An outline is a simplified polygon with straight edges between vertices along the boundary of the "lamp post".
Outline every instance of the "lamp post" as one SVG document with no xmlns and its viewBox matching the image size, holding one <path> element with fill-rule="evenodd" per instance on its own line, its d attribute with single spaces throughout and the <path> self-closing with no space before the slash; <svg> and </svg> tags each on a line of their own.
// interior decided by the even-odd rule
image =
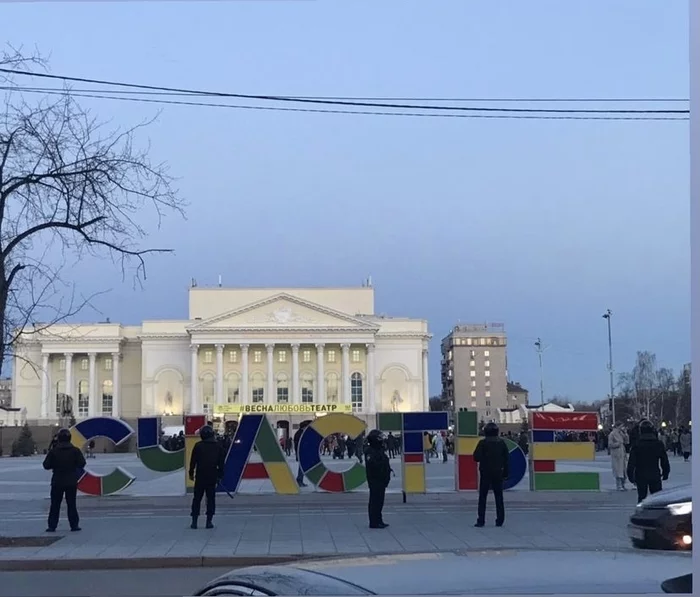
<svg viewBox="0 0 700 597">
<path fill-rule="evenodd" d="M 614 374 L 613 363 L 612 340 L 611 326 L 612 312 L 609 308 L 602 316 L 603 318 L 607 320 L 609 356 L 609 361 L 608 365 L 610 381 L 610 398 L 612 422 L 614 428 L 616 421 L 614 386 Z"/>
<path fill-rule="evenodd" d="M 543 370 L 543 365 L 542 354 L 544 349 L 540 338 L 537 338 L 537 340 L 534 344 L 536 348 L 538 354 L 540 375 L 540 409 L 544 411 L 544 393 Z"/>
</svg>

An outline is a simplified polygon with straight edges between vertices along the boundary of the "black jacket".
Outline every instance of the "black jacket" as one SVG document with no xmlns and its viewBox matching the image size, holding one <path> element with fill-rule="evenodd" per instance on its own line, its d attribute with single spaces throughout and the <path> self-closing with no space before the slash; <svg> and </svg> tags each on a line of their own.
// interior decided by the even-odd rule
<svg viewBox="0 0 700 597">
<path fill-rule="evenodd" d="M 666 481 L 670 473 L 670 465 L 665 447 L 662 441 L 658 439 L 655 433 L 646 434 L 641 434 L 636 443 L 631 446 L 627 468 L 627 475 L 631 483 L 636 483 L 636 479 L 652 480 L 656 480 L 662 477 Z"/>
<path fill-rule="evenodd" d="M 391 474 L 391 467 L 389 459 L 385 451 L 381 448 L 367 446 L 365 453 L 365 462 L 367 482 L 370 488 L 375 487 L 381 487 L 386 488 L 390 482 Z"/>
<path fill-rule="evenodd" d="M 48 452 L 43 463 L 44 469 L 53 471 L 51 485 L 57 487 L 76 487 L 80 478 L 81 471 L 86 465 L 85 459 L 81 450 L 69 442 L 61 442 L 55 444 L 53 448 Z"/>
<path fill-rule="evenodd" d="M 482 475 L 502 479 L 507 479 L 509 475 L 509 453 L 508 448 L 504 440 L 496 436 L 486 437 L 479 441 L 473 455 L 474 461 L 479 463 L 479 470 Z"/>
<path fill-rule="evenodd" d="M 190 477 L 194 476 L 196 485 L 215 485 L 224 477 L 224 469 L 225 453 L 222 447 L 219 443 L 216 438 L 199 441 L 194 447 L 190 462 L 189 472 Z"/>
</svg>

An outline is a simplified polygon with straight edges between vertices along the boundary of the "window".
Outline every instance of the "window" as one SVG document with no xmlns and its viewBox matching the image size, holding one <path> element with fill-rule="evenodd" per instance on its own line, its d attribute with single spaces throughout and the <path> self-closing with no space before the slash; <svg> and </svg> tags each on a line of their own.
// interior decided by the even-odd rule
<svg viewBox="0 0 700 597">
<path fill-rule="evenodd" d="M 471 371 L 470 369 L 470 377 L 476 377 L 476 371 L 472 369 Z"/>
<path fill-rule="evenodd" d="M 330 372 L 326 377 L 326 398 L 327 402 L 332 403 L 337 403 L 339 396 L 339 378 L 337 374 Z"/>
<path fill-rule="evenodd" d="M 471 403 L 471 407 L 475 407 L 477 406 L 477 402 L 474 400 L 472 400 Z"/>
<path fill-rule="evenodd" d="M 476 364 L 475 360 L 470 360 L 470 366 L 475 368 Z"/>
<path fill-rule="evenodd" d="M 479 344 L 482 346 L 486 345 L 486 338 L 480 338 L 479 340 Z"/>
<path fill-rule="evenodd" d="M 471 390 L 470 394 L 471 396 L 471 397 L 475 398 L 477 394 L 476 390 Z"/>
<path fill-rule="evenodd" d="M 491 411 L 490 410 L 486 410 L 486 415 L 487 417 L 491 415 Z"/>
<path fill-rule="evenodd" d="M 63 416 L 63 411 L 65 395 L 66 392 L 65 387 L 65 380 L 59 380 L 56 384 L 56 415 L 59 417 Z M 65 365 L 65 359 L 64 362 Z"/>
<path fill-rule="evenodd" d="M 470 383 L 471 387 L 476 387 L 477 383 L 476 380 L 472 379 Z"/>
<path fill-rule="evenodd" d="M 88 380 L 81 380 L 78 385 L 78 410 L 77 415 L 80 417 L 87 417 L 89 414 L 89 387 Z"/>
<path fill-rule="evenodd" d="M 487 367 L 490 367 L 490 361 L 488 360 L 486 360 L 484 364 L 486 368 Z"/>
<path fill-rule="evenodd" d="M 471 346 L 473 342 L 472 343 L 472 338 L 467 338 L 466 341 L 466 345 Z"/>
<path fill-rule="evenodd" d="M 490 387 L 491 383 L 490 380 L 485 380 L 485 382 L 484 382 L 486 387 Z"/>
<path fill-rule="evenodd" d="M 359 363 L 361 358 L 360 355 L 360 350 L 358 350 L 354 349 L 353 351 L 352 349 L 352 362 L 355 363 Z"/>
<path fill-rule="evenodd" d="M 66 360 L 67 359 L 63 358 L 59 360 L 59 370 L 61 371 L 65 371 L 66 369 Z"/>
<path fill-rule="evenodd" d="M 447 354 L 447 360 L 452 360 L 453 358 L 453 354 L 452 350 L 449 350 Z"/>
<path fill-rule="evenodd" d="M 485 403 L 486 406 L 489 407 L 491 406 L 491 404 L 490 400 L 486 400 Z"/>
<path fill-rule="evenodd" d="M 280 350 L 278 353 L 278 362 L 281 363 L 286 363 L 287 361 L 287 351 L 285 350 Z"/>
<path fill-rule="evenodd" d="M 352 374 L 351 379 L 351 399 L 353 412 L 363 411 L 363 382 L 362 375 L 358 372 Z"/>
<path fill-rule="evenodd" d="M 334 350 L 329 350 L 327 353 L 327 362 L 330 363 L 335 363 L 336 361 L 336 351 Z"/>
<path fill-rule="evenodd" d="M 490 370 L 486 370 L 484 373 L 484 374 L 486 377 L 490 377 Z"/>
<path fill-rule="evenodd" d="M 108 357 L 104 359 L 104 369 L 107 371 L 111 371 L 113 368 L 113 361 L 111 357 Z"/>
<path fill-rule="evenodd" d="M 254 363 L 261 363 L 262 361 L 262 353 L 260 350 L 256 350 L 253 354 L 253 359 Z"/>
<path fill-rule="evenodd" d="M 485 350 L 484 352 L 484 356 L 488 358 L 490 356 L 490 352 L 489 350 Z"/>
<path fill-rule="evenodd" d="M 264 380 L 262 374 L 257 373 L 252 376 L 251 382 L 252 394 L 252 403 L 260 403 L 264 402 Z"/>
<path fill-rule="evenodd" d="M 82 358 L 81 361 L 81 370 L 85 371 L 88 370 L 89 364 L 89 360 L 86 358 Z"/>
<path fill-rule="evenodd" d="M 102 385 L 102 414 L 105 416 L 113 416 L 113 380 L 105 380 Z"/>
<path fill-rule="evenodd" d="M 302 355 L 302 360 L 305 364 L 311 362 L 311 351 L 307 349 L 308 350 L 303 350 Z"/>
<path fill-rule="evenodd" d="M 202 402 L 204 406 L 204 410 L 205 414 L 210 414 L 211 411 L 207 409 L 207 405 L 215 403 L 215 376 L 211 373 L 207 373 L 202 376 Z"/>
<path fill-rule="evenodd" d="M 240 377 L 236 374 L 229 374 L 226 379 L 226 398 L 228 403 L 231 404 L 239 403 L 240 393 Z"/>
<path fill-rule="evenodd" d="M 281 372 L 277 377 L 277 403 L 289 403 L 289 385 L 287 375 Z"/>
<path fill-rule="evenodd" d="M 470 349 L 470 358 L 473 359 L 476 357 L 476 351 L 472 349 L 471 351 Z"/>
<path fill-rule="evenodd" d="M 236 350 L 230 350 L 229 353 L 229 363 L 234 364 L 238 362 L 238 354 Z"/>
<path fill-rule="evenodd" d="M 314 393 L 314 385 L 313 376 L 309 373 L 303 373 L 301 379 L 301 399 L 302 403 L 313 403 Z"/>
<path fill-rule="evenodd" d="M 486 390 L 485 393 L 485 395 L 487 398 L 491 396 L 491 394 L 490 390 Z"/>
<path fill-rule="evenodd" d="M 211 364 L 213 361 L 213 354 L 211 350 L 208 350 L 204 351 L 204 362 L 207 364 Z"/>
</svg>

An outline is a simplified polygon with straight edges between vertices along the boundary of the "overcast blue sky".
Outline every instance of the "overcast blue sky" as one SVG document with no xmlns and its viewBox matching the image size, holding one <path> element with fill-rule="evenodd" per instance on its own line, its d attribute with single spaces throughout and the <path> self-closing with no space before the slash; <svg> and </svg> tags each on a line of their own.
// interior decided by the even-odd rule
<svg viewBox="0 0 700 597">
<path fill-rule="evenodd" d="M 607 334 L 602 312 L 613 309 L 616 369 L 631 369 L 636 350 L 656 351 L 660 364 L 678 369 L 689 357 L 688 123 L 430 119 L 223 110 L 211 108 L 166 107 L 148 133 L 154 159 L 168 162 L 190 207 L 186 223 L 171 217 L 149 242 L 174 248 L 175 255 L 151 258 L 145 288 L 136 290 L 103 262 L 84 262 L 74 273 L 86 290 L 111 289 L 84 318 L 136 323 L 144 319 L 186 317 L 188 280 L 239 286 L 355 285 L 371 273 L 380 313 L 428 318 L 434 338 L 431 354 L 431 392 L 439 393 L 439 341 L 456 322 L 505 322 L 509 336 L 509 373 L 538 396 L 539 375 L 533 343 L 539 335 L 548 347 L 545 357 L 545 392 L 590 401 L 607 395 Z M 675 0 L 486 0 L 388 0 L 304 1 L 173 2 L 0 4 L 4 36 L 15 45 L 33 46 L 50 55 L 53 73 L 162 85 L 252 93 L 300 95 L 496 97 L 688 97 L 687 3 Z M 153 106 L 91 100 L 86 103 L 101 117 L 126 126 L 157 113 Z"/>
</svg>

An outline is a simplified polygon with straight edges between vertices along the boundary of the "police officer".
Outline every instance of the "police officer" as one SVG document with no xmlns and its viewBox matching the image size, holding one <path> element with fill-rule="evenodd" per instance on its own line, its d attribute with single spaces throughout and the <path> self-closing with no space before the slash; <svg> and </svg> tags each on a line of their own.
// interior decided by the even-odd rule
<svg viewBox="0 0 700 597">
<path fill-rule="evenodd" d="M 367 482 L 369 487 L 369 501 L 368 505 L 369 529 L 382 529 L 390 526 L 383 521 L 382 514 L 386 490 L 389 483 L 392 471 L 389 459 L 385 451 L 383 432 L 374 429 L 366 437 L 367 445 L 365 452 L 365 462 Z"/>
<path fill-rule="evenodd" d="M 81 470 L 87 465 L 81 450 L 71 443 L 71 431 L 62 427 L 58 432 L 52 445 L 45 458 L 43 465 L 44 469 L 52 471 L 49 514 L 47 532 L 55 532 L 58 524 L 61 506 L 64 495 L 66 500 L 68 519 L 71 531 L 75 532 L 81 530 L 79 526 L 79 515 L 77 509 L 77 487 Z"/>
<path fill-rule="evenodd" d="M 670 472 L 670 465 L 664 444 L 658 437 L 653 424 L 647 420 L 643 420 L 639 425 L 639 435 L 637 441 L 631 446 L 627 468 L 627 475 L 631 483 L 636 484 L 639 502 L 645 499 L 649 493 L 653 494 L 662 490 L 662 482 L 668 479 Z"/>
<path fill-rule="evenodd" d="M 493 491 L 496 507 L 496 527 L 504 526 L 505 513 L 503 497 L 503 482 L 509 477 L 509 452 L 505 441 L 499 437 L 499 429 L 495 422 L 490 422 L 484 426 L 484 438 L 477 444 L 473 456 L 475 462 L 479 463 L 479 490 L 478 507 L 476 527 L 483 527 L 485 523 L 485 517 L 486 503 L 489 491 Z"/>
<path fill-rule="evenodd" d="M 197 529 L 198 520 L 202 498 L 206 493 L 206 529 L 214 528 L 212 522 L 216 505 L 215 496 L 218 483 L 223 479 L 225 454 L 223 448 L 217 440 L 213 428 L 209 425 L 204 425 L 199 432 L 201 441 L 196 444 L 192 452 L 189 469 L 189 478 L 194 481 L 194 492 L 191 511 L 192 522 L 191 529 Z"/>
</svg>

